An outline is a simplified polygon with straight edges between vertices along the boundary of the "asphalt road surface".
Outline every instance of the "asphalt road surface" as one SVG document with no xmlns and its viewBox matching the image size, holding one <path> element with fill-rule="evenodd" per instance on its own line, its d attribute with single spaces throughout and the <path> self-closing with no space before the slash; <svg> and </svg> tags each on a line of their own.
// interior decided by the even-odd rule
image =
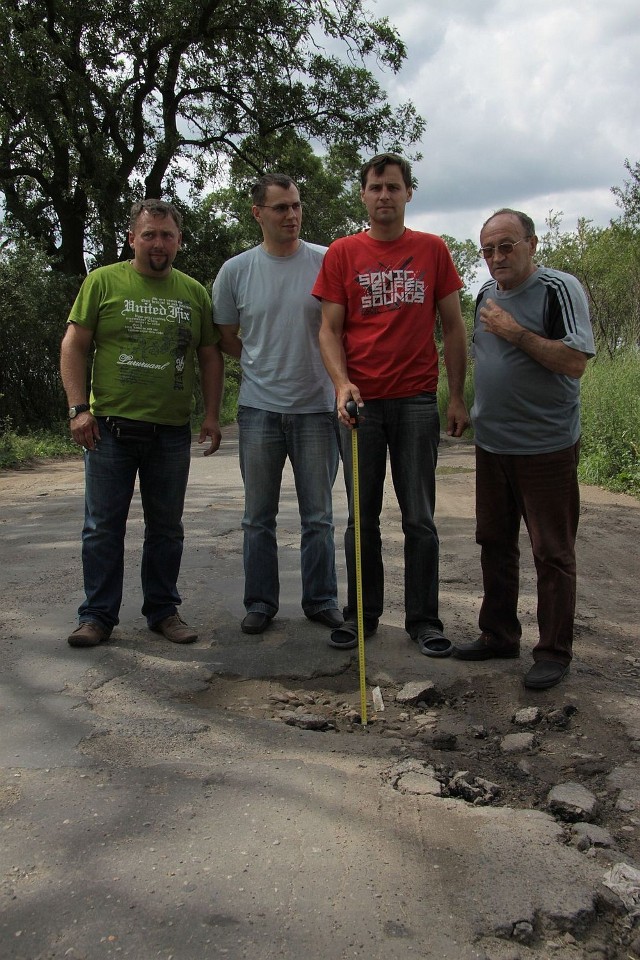
<svg viewBox="0 0 640 960">
<path fill-rule="evenodd" d="M 79 547 L 83 505 L 82 463 L 75 460 L 0 474 L 1 568 L 0 808 L 2 812 L 0 957 L 10 960 L 100 960 L 104 958 L 345 960 L 349 958 L 451 960 L 633 960 L 640 956 L 640 931 L 631 906 L 604 882 L 615 866 L 640 867 L 640 653 L 638 642 L 640 503 L 591 488 L 583 489 L 576 656 L 568 682 L 544 694 L 525 691 L 521 683 L 535 640 L 533 573 L 523 538 L 522 603 L 525 643 L 522 660 L 473 664 L 422 657 L 403 631 L 402 533 L 391 487 L 383 514 L 387 599 L 380 631 L 365 645 L 368 723 L 359 722 L 359 652 L 329 649 L 326 629 L 304 619 L 299 602 L 299 521 L 291 476 L 286 474 L 278 529 L 282 588 L 281 612 L 263 637 L 246 637 L 238 630 L 242 609 L 242 492 L 234 428 L 230 428 L 216 457 L 205 458 L 195 442 L 185 517 L 186 543 L 181 582 L 184 618 L 200 632 L 198 643 L 180 648 L 149 632 L 140 613 L 139 567 L 142 521 L 136 497 L 128 527 L 125 594 L 120 623 L 108 644 L 77 651 L 66 644 L 82 596 Z M 481 590 L 473 517 L 473 447 L 444 440 L 441 453 L 437 517 L 442 547 L 441 603 L 451 640 L 473 640 Z M 338 562 L 343 587 L 344 492 L 340 476 L 335 491 Z M 577 808 L 553 806 L 549 792 L 568 783 L 581 788 Z M 371 692 L 378 686 L 386 709 L 375 709 Z"/>
</svg>

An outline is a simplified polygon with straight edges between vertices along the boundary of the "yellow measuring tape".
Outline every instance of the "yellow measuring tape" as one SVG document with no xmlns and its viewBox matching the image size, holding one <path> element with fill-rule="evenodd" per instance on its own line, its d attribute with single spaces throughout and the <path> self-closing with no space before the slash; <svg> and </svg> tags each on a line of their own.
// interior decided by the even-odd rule
<svg viewBox="0 0 640 960">
<path fill-rule="evenodd" d="M 360 521 L 359 472 L 358 445 L 358 409 L 355 401 L 349 401 L 345 406 L 348 413 L 355 421 L 352 431 L 352 478 L 355 539 L 356 593 L 357 625 L 361 714 L 361 722 L 363 726 L 367 724 L 366 673 L 365 667 L 363 603 L 362 592 L 361 534 Z"/>
</svg>

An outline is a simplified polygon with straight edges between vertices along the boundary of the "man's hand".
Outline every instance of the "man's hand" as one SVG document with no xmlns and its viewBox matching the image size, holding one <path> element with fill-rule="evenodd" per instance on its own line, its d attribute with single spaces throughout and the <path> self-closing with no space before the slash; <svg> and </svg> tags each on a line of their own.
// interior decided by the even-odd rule
<svg viewBox="0 0 640 960">
<path fill-rule="evenodd" d="M 489 298 L 486 303 L 480 310 L 479 315 L 486 331 L 495 335 L 509 342 L 517 345 L 517 341 L 523 330 L 523 328 L 514 320 L 513 316 Z"/>
<path fill-rule="evenodd" d="M 98 441 L 100 440 L 100 434 L 97 421 L 89 411 L 79 414 L 70 421 L 70 428 L 72 437 L 75 443 L 88 450 L 94 450 Z"/>
<path fill-rule="evenodd" d="M 447 435 L 455 437 L 461 437 L 465 429 L 469 426 L 470 420 L 464 400 L 460 398 L 450 400 L 447 410 Z"/>
<path fill-rule="evenodd" d="M 356 385 L 352 383 L 348 383 L 338 391 L 337 398 L 337 408 L 338 418 L 341 423 L 348 428 L 352 428 L 354 424 L 354 420 L 350 416 L 346 409 L 346 403 L 351 400 L 355 401 L 359 409 L 364 407 L 364 402 Z"/>
<path fill-rule="evenodd" d="M 217 419 L 213 418 L 203 420 L 200 431 L 198 443 L 203 444 L 208 436 L 212 440 L 208 448 L 204 450 L 204 456 L 208 456 L 214 453 L 219 449 L 221 441 L 221 432 L 219 423 Z"/>
</svg>

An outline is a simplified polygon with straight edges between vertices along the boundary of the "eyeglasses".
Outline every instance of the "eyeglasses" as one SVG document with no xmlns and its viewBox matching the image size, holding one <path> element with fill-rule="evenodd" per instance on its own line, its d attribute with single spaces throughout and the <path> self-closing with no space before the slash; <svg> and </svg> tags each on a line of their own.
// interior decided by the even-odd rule
<svg viewBox="0 0 640 960">
<path fill-rule="evenodd" d="M 296 213 L 300 212 L 302 208 L 302 203 L 298 201 L 290 204 L 282 203 L 273 205 L 261 204 L 257 204 L 257 206 L 272 209 L 277 215 L 286 215 L 290 209 Z"/>
<path fill-rule="evenodd" d="M 531 237 L 527 236 L 515 242 L 503 242 L 495 246 L 490 245 L 481 247 L 478 252 L 480 256 L 484 257 L 486 259 L 490 259 L 494 257 L 496 250 L 502 255 L 505 256 L 509 255 L 518 244 Z"/>
</svg>

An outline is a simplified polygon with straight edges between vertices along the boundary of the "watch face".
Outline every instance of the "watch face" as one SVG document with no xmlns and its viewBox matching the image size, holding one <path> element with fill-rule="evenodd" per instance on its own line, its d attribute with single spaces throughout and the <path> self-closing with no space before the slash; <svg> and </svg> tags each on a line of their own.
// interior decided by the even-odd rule
<svg viewBox="0 0 640 960">
<path fill-rule="evenodd" d="M 75 418 L 78 414 L 86 411 L 90 409 L 88 404 L 80 404 L 75 406 L 70 407 L 68 413 L 69 419 Z"/>
</svg>

